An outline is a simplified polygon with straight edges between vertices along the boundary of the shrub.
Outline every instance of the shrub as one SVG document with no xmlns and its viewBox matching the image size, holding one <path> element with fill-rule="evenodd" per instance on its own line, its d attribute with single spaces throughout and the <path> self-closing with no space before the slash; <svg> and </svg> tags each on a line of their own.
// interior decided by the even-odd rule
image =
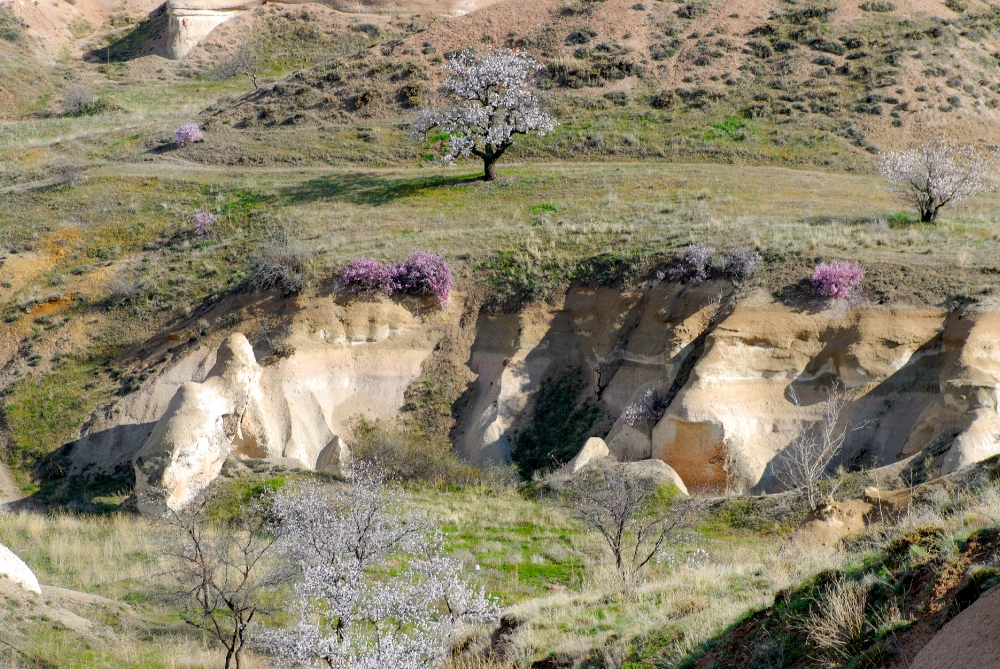
<svg viewBox="0 0 1000 669">
<path fill-rule="evenodd" d="M 174 141 L 177 146 L 182 147 L 190 143 L 198 141 L 201 137 L 201 130 L 198 124 L 192 122 L 183 125 L 176 130 L 174 134 Z"/>
<path fill-rule="evenodd" d="M 395 280 L 399 287 L 400 291 L 412 294 L 437 297 L 438 307 L 443 307 L 450 293 L 451 283 L 451 278 L 447 262 L 439 255 L 420 252 L 414 252 L 407 260 L 396 268 Z"/>
<path fill-rule="evenodd" d="M 63 103 L 65 114 L 73 116 L 78 116 L 85 115 L 88 109 L 92 108 L 96 102 L 96 98 L 89 86 L 83 85 L 78 85 L 69 89 L 65 94 Z"/>
<path fill-rule="evenodd" d="M 812 276 L 811 281 L 822 295 L 836 299 L 846 299 L 851 296 L 853 290 L 862 280 L 864 273 L 862 268 L 855 264 L 844 262 L 834 262 L 829 264 L 823 263 L 817 265 Z"/>
<path fill-rule="evenodd" d="M 760 254 L 754 250 L 748 248 L 735 251 L 726 255 L 726 273 L 735 278 L 742 279 L 748 278 L 754 274 L 759 270 L 762 260 Z"/>
<path fill-rule="evenodd" d="M 213 214 L 209 212 L 199 212 L 194 217 L 194 223 L 195 233 L 200 236 L 206 234 L 211 227 L 215 224 L 217 217 Z"/>
<path fill-rule="evenodd" d="M 296 241 L 289 238 L 286 233 L 280 233 L 259 245 L 254 255 L 252 272 L 249 283 L 254 290 L 267 290 L 280 284 L 289 292 L 297 292 L 303 288 L 311 273 L 313 254 Z"/>
<path fill-rule="evenodd" d="M 421 252 L 413 252 L 405 262 L 397 265 L 385 265 L 375 260 L 360 258 L 352 260 L 337 276 L 337 284 L 353 293 L 364 293 L 381 292 L 388 296 L 398 293 L 436 297 L 439 308 L 444 307 L 450 293 L 451 277 L 447 262 L 439 255 Z"/>
<path fill-rule="evenodd" d="M 649 389 L 637 400 L 626 407 L 620 417 L 629 425 L 635 427 L 643 425 L 658 423 L 665 413 L 670 404 L 667 397 L 657 389 Z"/>
<path fill-rule="evenodd" d="M 700 283 L 708 278 L 710 269 L 709 264 L 716 251 L 713 247 L 702 244 L 690 244 L 686 250 L 680 264 L 673 267 L 669 270 L 667 276 L 672 281 L 685 281 L 695 284 Z"/>
<path fill-rule="evenodd" d="M 382 292 L 390 296 L 397 288 L 395 281 L 396 267 L 385 265 L 377 261 L 361 257 L 353 260 L 337 275 L 337 284 L 353 293 Z"/>
</svg>

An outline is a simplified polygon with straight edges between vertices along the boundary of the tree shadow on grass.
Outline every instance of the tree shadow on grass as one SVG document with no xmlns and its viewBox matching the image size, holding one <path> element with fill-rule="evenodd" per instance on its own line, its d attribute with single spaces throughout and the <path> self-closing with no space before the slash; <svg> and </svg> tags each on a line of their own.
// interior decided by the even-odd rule
<svg viewBox="0 0 1000 669">
<path fill-rule="evenodd" d="M 349 173 L 349 174 L 332 175 L 307 181 L 285 189 L 281 193 L 282 197 L 296 204 L 327 200 L 343 201 L 354 204 L 378 206 L 388 204 L 402 198 L 418 195 L 434 189 L 473 184 L 481 180 L 479 175 L 448 176 L 436 175 L 413 177 L 384 176 L 369 174 Z"/>
</svg>

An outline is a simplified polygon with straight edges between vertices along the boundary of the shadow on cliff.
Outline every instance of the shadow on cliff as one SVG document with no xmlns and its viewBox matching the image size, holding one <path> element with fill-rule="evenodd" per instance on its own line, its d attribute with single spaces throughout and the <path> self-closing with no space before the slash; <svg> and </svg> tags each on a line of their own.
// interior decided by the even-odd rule
<svg viewBox="0 0 1000 669">
<path fill-rule="evenodd" d="M 941 397 L 941 373 L 956 362 L 957 351 L 949 351 L 944 342 L 946 335 L 965 340 L 972 323 L 962 317 L 962 310 L 956 310 L 949 314 L 941 331 L 914 351 L 899 369 L 844 406 L 836 432 L 846 432 L 842 454 L 834 464 L 842 464 L 848 471 L 887 466 L 921 451 L 924 455 L 911 474 L 915 481 L 920 482 L 930 475 L 924 468 L 947 452 L 957 436 L 971 424 L 973 416 L 946 406 Z M 861 361 L 850 351 L 864 339 L 860 328 L 856 323 L 840 328 L 829 328 L 818 340 L 825 345 L 786 389 L 785 398 L 790 404 L 796 401 L 804 408 L 827 401 L 829 388 L 843 388 L 843 379 L 849 377 L 851 370 L 862 368 Z M 757 487 L 768 490 L 785 464 L 780 452 L 768 464 Z"/>
<path fill-rule="evenodd" d="M 418 177 L 396 177 L 371 174 L 345 173 L 310 180 L 304 183 L 283 190 L 280 195 L 293 203 L 300 204 L 328 200 L 347 202 L 352 204 L 376 206 L 389 204 L 399 199 L 428 193 L 434 190 L 455 186 L 470 185 L 480 181 L 481 177 L 477 175 L 447 176 L 438 174 Z"/>
<path fill-rule="evenodd" d="M 105 47 L 89 51 L 84 54 L 84 60 L 96 63 L 120 63 L 144 56 L 156 54 L 162 54 L 166 41 L 169 19 L 166 12 L 166 3 L 156 9 L 130 30 Z"/>
</svg>

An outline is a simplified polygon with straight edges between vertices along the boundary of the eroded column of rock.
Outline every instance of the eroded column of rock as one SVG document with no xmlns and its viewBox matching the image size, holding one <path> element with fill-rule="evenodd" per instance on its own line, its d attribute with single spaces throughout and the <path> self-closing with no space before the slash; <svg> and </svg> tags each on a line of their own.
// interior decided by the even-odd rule
<svg viewBox="0 0 1000 669">
<path fill-rule="evenodd" d="M 180 510 L 205 489 L 219 473 L 234 440 L 239 435 L 241 422 L 251 395 L 260 378 L 262 370 L 256 361 L 252 348 L 244 335 L 236 333 L 227 338 L 218 351 L 215 365 L 203 383 L 187 382 L 179 388 L 134 461 L 136 491 L 140 509 L 145 513 L 161 513 L 160 499 L 152 500 L 146 494 L 152 487 L 161 491 L 162 503 L 174 510 Z"/>
</svg>

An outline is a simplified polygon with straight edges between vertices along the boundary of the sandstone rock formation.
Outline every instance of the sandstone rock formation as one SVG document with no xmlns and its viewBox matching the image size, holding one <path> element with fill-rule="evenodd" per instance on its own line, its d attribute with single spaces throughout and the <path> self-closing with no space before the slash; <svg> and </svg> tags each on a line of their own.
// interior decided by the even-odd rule
<svg viewBox="0 0 1000 669">
<path fill-rule="evenodd" d="M 672 484 L 685 496 L 689 495 L 687 488 L 680 476 L 668 465 L 660 460 L 650 459 L 626 463 L 620 465 L 625 473 L 636 478 L 651 480 L 659 484 Z"/>
<path fill-rule="evenodd" d="M 457 429 L 456 450 L 473 462 L 508 459 L 517 433 L 531 420 L 533 393 L 545 379 L 578 368 L 609 423 L 595 425 L 593 435 L 604 435 L 611 456 L 622 462 L 656 458 L 669 464 L 693 492 L 733 489 L 782 490 L 775 474 L 783 450 L 818 418 L 827 387 L 845 388 L 848 402 L 841 417 L 851 428 L 839 463 L 862 462 L 869 466 L 885 466 L 930 448 L 934 476 L 951 472 L 1000 451 L 1000 415 L 997 410 L 1000 381 L 1000 316 L 939 309 L 893 309 L 873 306 L 809 311 L 783 304 L 762 293 L 745 298 L 732 308 L 722 308 L 727 284 L 712 281 L 696 286 L 654 282 L 628 291 L 572 287 L 561 304 L 533 306 L 522 313 L 480 317 L 468 367 L 477 375 L 473 397 Z M 676 395 L 659 422 L 630 424 L 621 418 L 624 408 L 652 388 L 664 395 L 675 385 Z"/>
<path fill-rule="evenodd" d="M 243 334 L 232 334 L 219 348 L 214 366 L 203 383 L 187 382 L 179 388 L 134 461 L 137 497 L 141 511 L 155 513 L 154 502 L 144 495 L 151 488 L 162 490 L 164 495 L 163 503 L 175 510 L 183 508 L 219 474 L 235 440 L 241 438 L 241 424 L 252 393 L 256 390 L 262 370 L 256 363 L 252 348 Z"/>
<path fill-rule="evenodd" d="M 592 437 L 587 440 L 579 453 L 569 462 L 559 470 L 559 475 L 570 476 L 575 475 L 596 461 L 606 459 L 609 455 L 608 447 L 602 438 Z"/>
<path fill-rule="evenodd" d="M 828 499 L 811 512 L 809 517 L 793 534 L 789 540 L 790 545 L 810 551 L 835 549 L 842 539 L 862 531 L 866 525 L 864 517 L 872 511 L 872 505 L 864 500 L 849 500 L 845 502 L 838 502 Z"/>
<path fill-rule="evenodd" d="M 5 578 L 9 579 L 23 588 L 23 589 L 36 594 L 41 595 L 41 589 L 38 581 L 35 575 L 27 565 L 4 545 L 0 544 L 0 578 Z"/>
<path fill-rule="evenodd" d="M 171 0 L 167 3 L 168 31 L 165 56 L 174 59 L 181 59 L 215 28 L 230 19 L 238 12 L 253 6 L 263 4 L 263 0 Z"/>
<path fill-rule="evenodd" d="M 238 332 L 224 340 L 217 351 L 205 345 L 197 346 L 149 379 L 141 389 L 95 415 L 69 451 L 74 473 L 122 473 L 134 467 L 139 491 L 152 487 L 169 488 L 171 505 L 183 504 L 212 479 L 228 454 L 251 458 L 274 458 L 306 468 L 349 474 L 348 423 L 354 416 L 391 420 L 402 406 L 406 390 L 460 311 L 413 310 L 393 301 L 338 303 L 332 296 L 322 296 L 289 306 L 283 358 L 269 357 L 260 365 L 256 359 L 271 352 L 267 342 L 260 343 L 260 354 L 255 354 L 246 338 Z"/>
</svg>

